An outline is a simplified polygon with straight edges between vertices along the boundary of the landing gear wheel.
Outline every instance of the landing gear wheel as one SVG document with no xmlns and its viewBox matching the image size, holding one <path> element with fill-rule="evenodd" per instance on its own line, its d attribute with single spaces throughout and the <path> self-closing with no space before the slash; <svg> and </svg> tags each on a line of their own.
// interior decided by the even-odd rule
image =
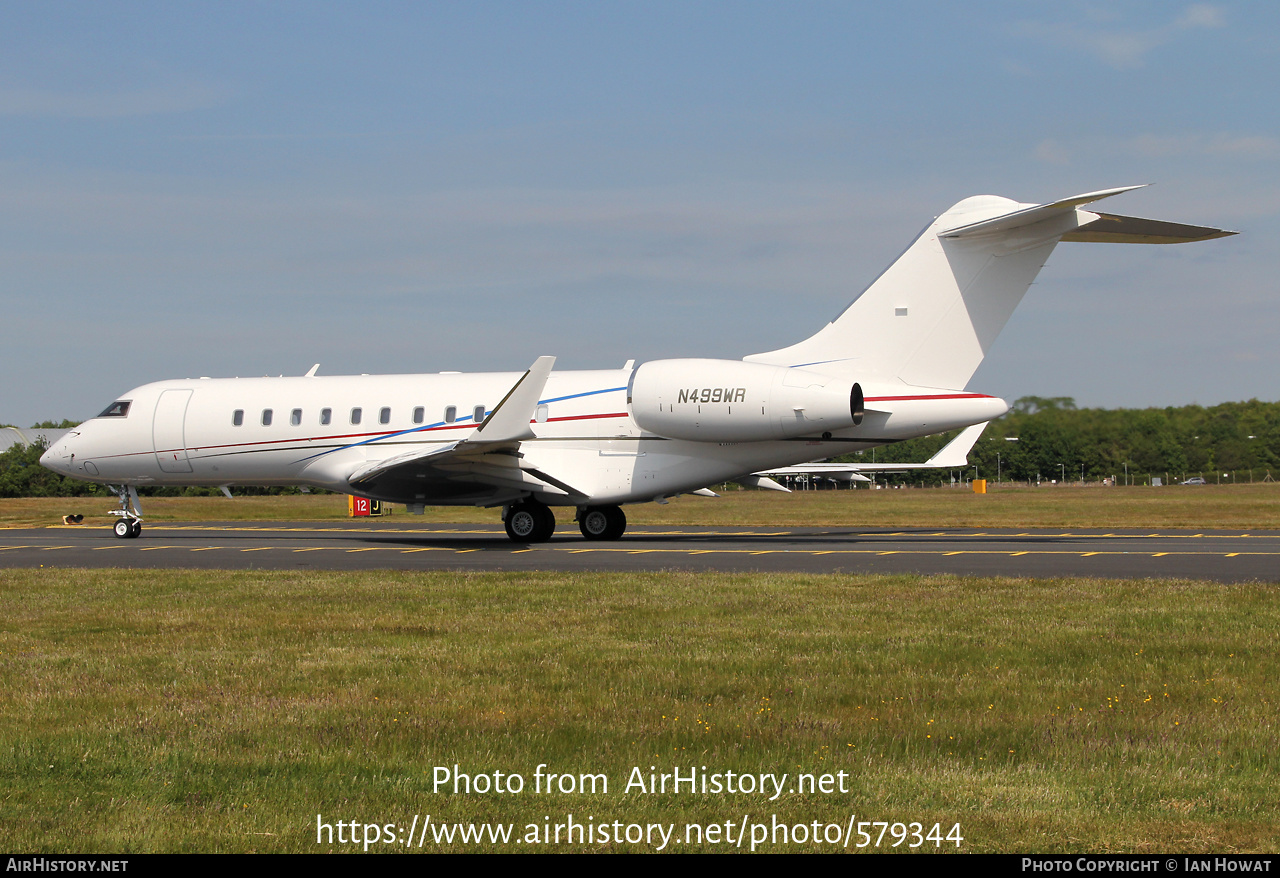
<svg viewBox="0 0 1280 878">
<path fill-rule="evenodd" d="M 624 513 L 618 506 L 604 506 L 587 508 L 579 514 L 578 523 L 583 536 L 589 540 L 616 540 L 620 538 L 626 529 L 626 518 Z"/>
<path fill-rule="evenodd" d="M 116 537 L 122 539 L 136 538 L 141 535 L 142 525 L 142 511 L 136 490 L 133 486 L 122 485 L 117 488 L 108 485 L 109 489 L 114 491 L 118 494 L 120 502 L 120 508 L 109 513 L 119 517 L 112 529 Z"/>
<path fill-rule="evenodd" d="M 535 502 L 521 502 L 511 508 L 504 522 L 507 534 L 512 541 L 528 543 L 543 542 L 549 540 L 555 528 L 555 518 L 550 509 L 543 504 Z"/>
</svg>

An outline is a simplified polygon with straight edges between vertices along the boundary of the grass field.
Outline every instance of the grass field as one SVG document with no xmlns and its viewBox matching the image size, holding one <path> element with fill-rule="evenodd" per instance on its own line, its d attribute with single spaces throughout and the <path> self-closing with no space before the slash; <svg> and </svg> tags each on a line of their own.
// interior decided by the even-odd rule
<svg viewBox="0 0 1280 878">
<path fill-rule="evenodd" d="M 846 827 L 851 819 L 962 827 L 962 851 L 1275 851 L 1280 844 L 1275 638 L 1280 606 L 1273 588 L 1169 581 L 1122 582 L 894 577 L 650 574 L 317 573 L 0 570 L 0 844 L 13 851 L 356 851 L 358 844 L 316 845 L 316 821 L 408 826 L 414 821 L 512 823 L 516 837 L 562 822 L 676 825 L 755 821 Z M 627 507 L 632 523 L 873 527 L 1042 526 L 1280 528 L 1280 486 L 994 489 L 984 496 L 953 489 L 798 493 L 746 492 Z M 346 517 L 345 497 L 149 498 L 144 507 L 149 521 L 333 519 Z M 624 789 L 634 767 L 646 777 L 705 766 L 708 773 L 843 775 L 846 792 L 652 794 Z M 109 499 L 0 500 L 2 526 L 52 525 L 66 512 L 88 513 L 86 524 L 106 526 Z M 469 774 L 519 773 L 528 785 L 520 794 L 451 795 L 431 789 L 436 770 L 456 765 Z M 422 850 L 649 850 L 647 843 L 463 844 L 458 840 Z M 534 793 L 535 771 L 605 775 L 609 792 Z M 497 521 L 496 510 L 434 508 L 421 521 Z M 763 845 L 762 850 L 832 850 L 812 840 Z M 667 849 L 726 850 L 706 841 Z"/>
<path fill-rule="evenodd" d="M 1280 844 L 1276 690 L 1280 602 L 1273 588 L 1172 581 L 1119 582 L 852 576 L 213 572 L 43 570 L 0 570 L 0 847 L 26 851 L 316 851 L 316 821 L 409 825 L 416 814 L 436 820 L 515 823 L 517 836 L 573 816 L 581 823 L 734 823 L 741 819 L 846 825 L 849 819 L 961 826 L 962 851 L 1275 851 Z M 848 793 L 652 794 L 623 790 L 632 767 L 755 773 L 844 773 Z M 455 795 L 431 790 L 437 765 L 472 773 L 519 772 L 528 784 L 521 794 Z M 605 774 L 609 792 L 536 794 L 531 787 L 540 763 L 553 772 Z M 542 845 L 541 850 L 650 849 L 625 843 Z M 764 845 L 763 850 L 831 850 L 811 843 Z M 529 851 L 485 842 L 469 849 Z"/>
<path fill-rule="evenodd" d="M 812 525 L 875 527 L 1164 527 L 1280 529 L 1280 483 L 1229 486 L 1107 487 L 1048 486 L 1037 488 L 993 488 L 983 496 L 961 488 L 800 492 L 789 494 L 765 491 L 729 491 L 719 498 L 679 497 L 664 505 L 649 503 L 625 507 L 629 521 L 636 524 L 797 526 Z M 333 519 L 347 517 L 346 497 L 341 495 L 297 495 L 269 497 L 145 498 L 143 510 L 148 521 Z M 72 512 L 86 514 L 87 525 L 108 526 L 114 520 L 105 513 L 116 504 L 109 498 L 56 498 L 48 499 L 0 499 L 0 526 L 39 526 L 59 523 L 62 515 Z M 421 521 L 458 522 L 498 522 L 498 511 L 466 507 L 429 507 Z M 571 510 L 557 510 L 561 527 L 572 524 Z M 395 507 L 395 516 L 405 516 L 404 507 Z"/>
</svg>

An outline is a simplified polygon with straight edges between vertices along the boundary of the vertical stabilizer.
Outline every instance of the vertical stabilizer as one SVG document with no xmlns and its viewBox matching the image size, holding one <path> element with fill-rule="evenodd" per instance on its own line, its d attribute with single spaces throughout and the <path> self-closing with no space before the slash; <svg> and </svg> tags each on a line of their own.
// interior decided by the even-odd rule
<svg viewBox="0 0 1280 878">
<path fill-rule="evenodd" d="M 837 319 L 806 340 L 787 348 L 745 357 L 746 361 L 793 366 L 866 380 L 900 381 L 911 385 L 961 389 L 968 382 L 1059 240 L 1167 243 L 1218 237 L 1231 232 L 1100 214 L 1081 209 L 1082 205 L 1139 187 L 1125 187 L 1086 194 L 1043 205 L 1024 204 L 996 196 L 975 196 L 961 201 L 929 225 L 901 257 L 883 272 Z"/>
</svg>

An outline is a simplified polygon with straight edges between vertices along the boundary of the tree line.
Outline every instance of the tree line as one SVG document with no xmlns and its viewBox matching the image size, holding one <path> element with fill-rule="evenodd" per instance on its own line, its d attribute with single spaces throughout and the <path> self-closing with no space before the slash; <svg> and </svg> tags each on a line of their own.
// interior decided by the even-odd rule
<svg viewBox="0 0 1280 878">
<path fill-rule="evenodd" d="M 33 497 L 112 496 L 105 486 L 66 477 L 45 468 L 38 463 L 47 447 L 39 443 L 26 447 L 16 443 L 9 448 L 0 452 L 0 498 Z M 219 489 L 212 487 L 141 487 L 138 493 L 143 496 L 212 496 L 220 493 Z M 238 495 L 291 494 L 299 492 L 295 487 L 237 487 L 234 492 Z M 67 420 L 59 423 L 47 421 L 33 425 L 33 429 L 72 429 L 78 423 Z"/>
</svg>

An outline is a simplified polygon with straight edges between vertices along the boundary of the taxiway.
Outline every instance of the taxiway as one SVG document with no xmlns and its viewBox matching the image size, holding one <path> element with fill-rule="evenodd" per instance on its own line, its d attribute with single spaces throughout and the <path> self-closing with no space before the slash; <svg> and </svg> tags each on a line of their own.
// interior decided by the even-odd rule
<svg viewBox="0 0 1280 878">
<path fill-rule="evenodd" d="M 147 523 L 141 539 L 120 541 L 103 528 L 65 526 L 0 530 L 0 567 L 99 567 L 245 569 L 325 569 L 642 570 L 669 569 L 822 573 L 843 572 L 950 574 L 1044 577 L 1077 576 L 1120 578 L 1172 577 L 1224 581 L 1280 581 L 1280 532 L 1231 530 L 889 529 L 822 527 L 632 527 L 619 542 L 587 542 L 566 521 L 550 542 L 527 545 L 511 543 L 497 524 L 423 524 L 408 522 L 371 521 L 355 523 L 293 522 Z"/>
</svg>

